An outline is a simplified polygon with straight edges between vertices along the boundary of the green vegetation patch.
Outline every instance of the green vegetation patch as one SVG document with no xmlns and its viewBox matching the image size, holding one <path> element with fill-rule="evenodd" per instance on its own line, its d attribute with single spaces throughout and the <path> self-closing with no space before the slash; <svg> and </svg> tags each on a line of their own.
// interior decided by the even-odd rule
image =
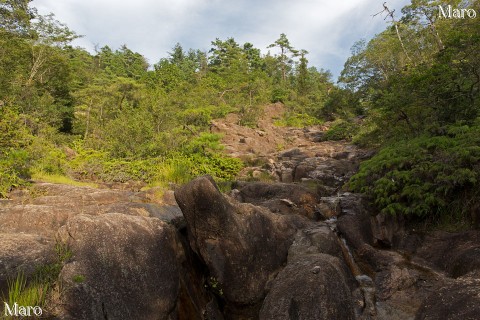
<svg viewBox="0 0 480 320">
<path fill-rule="evenodd" d="M 319 125 L 323 123 L 323 121 L 306 113 L 287 112 L 283 118 L 275 121 L 274 125 L 281 127 L 293 127 L 302 128 L 308 126 Z"/>
<path fill-rule="evenodd" d="M 336 120 L 332 125 L 325 133 L 324 140 L 332 140 L 336 141 L 341 140 L 350 140 L 357 134 L 359 130 L 359 126 L 352 121 L 342 120 Z"/>
<path fill-rule="evenodd" d="M 423 136 L 407 141 L 400 141 L 385 147 L 375 156 L 371 159 L 362 163 L 360 171 L 350 179 L 349 185 L 352 190 L 365 193 L 373 199 L 374 203 L 383 213 L 394 214 L 402 214 L 424 218 L 435 218 L 442 215 L 451 215 L 458 211 L 466 215 L 478 199 L 480 187 L 480 126 L 450 126 L 444 136 Z"/>
<path fill-rule="evenodd" d="M 14 278 L 8 280 L 8 290 L 7 294 L 3 299 L 11 308 L 16 303 L 19 307 L 31 307 L 36 306 L 43 309 L 48 308 L 48 298 L 57 283 L 58 277 L 64 265 L 71 257 L 72 253 L 66 245 L 61 243 L 56 243 L 55 247 L 56 257 L 56 261 L 50 264 L 39 266 L 31 277 L 27 278 L 21 269 Z"/>
</svg>

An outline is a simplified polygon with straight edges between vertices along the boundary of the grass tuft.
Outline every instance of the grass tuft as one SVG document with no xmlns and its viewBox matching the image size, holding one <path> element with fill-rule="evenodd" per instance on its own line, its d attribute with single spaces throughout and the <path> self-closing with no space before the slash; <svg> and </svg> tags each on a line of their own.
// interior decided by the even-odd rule
<svg viewBox="0 0 480 320">
<path fill-rule="evenodd" d="M 98 185 L 94 183 L 88 182 L 82 182 L 74 180 L 71 178 L 63 175 L 55 174 L 49 174 L 42 172 L 36 172 L 32 174 L 32 179 L 36 181 L 46 182 L 50 183 L 65 184 L 75 186 L 82 186 L 87 187 L 98 188 Z"/>
</svg>

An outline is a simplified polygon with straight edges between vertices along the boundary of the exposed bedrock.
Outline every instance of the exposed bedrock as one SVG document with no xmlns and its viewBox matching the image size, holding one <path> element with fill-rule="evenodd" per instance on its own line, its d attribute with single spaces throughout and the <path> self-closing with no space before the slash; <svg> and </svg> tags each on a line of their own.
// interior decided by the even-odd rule
<svg viewBox="0 0 480 320">
<path fill-rule="evenodd" d="M 356 284 L 342 258 L 342 253 L 336 237 L 324 223 L 315 223 L 302 216 L 289 214 L 285 215 L 273 213 L 264 207 L 257 207 L 247 203 L 239 203 L 221 194 L 210 177 L 202 177 L 194 180 L 176 191 L 176 199 L 186 218 L 189 240 L 192 250 L 199 255 L 208 269 L 209 285 L 212 291 L 216 291 L 217 299 L 222 306 L 222 313 L 228 319 L 328 319 L 354 319 L 353 299 L 351 293 Z M 283 197 L 289 194 L 282 194 L 280 189 L 275 191 Z"/>
</svg>

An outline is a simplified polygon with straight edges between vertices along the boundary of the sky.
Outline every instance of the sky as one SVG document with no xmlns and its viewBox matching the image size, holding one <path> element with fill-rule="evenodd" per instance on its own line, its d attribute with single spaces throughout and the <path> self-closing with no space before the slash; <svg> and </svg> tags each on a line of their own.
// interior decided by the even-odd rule
<svg viewBox="0 0 480 320">
<path fill-rule="evenodd" d="M 309 65 L 332 71 L 335 80 L 340 73 L 354 43 L 361 39 L 370 39 L 376 34 L 384 30 L 387 24 L 383 16 L 372 16 L 383 9 L 382 5 L 386 0 L 227 0 L 138 0 L 134 1 L 104 0 L 35 0 L 31 3 L 41 15 L 53 12 L 58 20 L 83 37 L 75 41 L 72 45 L 82 47 L 93 53 L 96 46 L 100 48 L 107 45 L 116 50 L 124 44 L 133 51 L 141 53 L 152 65 L 167 56 L 177 42 L 186 50 L 190 48 L 208 51 L 211 47 L 211 42 L 218 38 L 222 40 L 232 37 L 241 45 L 248 41 L 265 54 L 270 50 L 273 55 L 276 50 L 266 48 L 278 39 L 281 33 L 285 33 L 294 49 L 304 49 L 308 51 Z M 387 0 L 387 5 L 400 16 L 400 10 L 410 0 Z"/>
</svg>

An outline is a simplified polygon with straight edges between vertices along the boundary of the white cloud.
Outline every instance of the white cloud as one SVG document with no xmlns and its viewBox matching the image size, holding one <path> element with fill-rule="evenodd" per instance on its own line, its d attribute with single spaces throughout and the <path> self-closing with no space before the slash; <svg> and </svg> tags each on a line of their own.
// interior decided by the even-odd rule
<svg viewBox="0 0 480 320">
<path fill-rule="evenodd" d="M 185 49 L 191 48 L 205 50 L 210 49 L 210 42 L 218 38 L 234 37 L 239 43 L 250 42 L 265 52 L 268 45 L 276 40 L 281 33 L 286 33 L 292 45 L 298 49 L 307 49 L 310 53 L 308 57 L 312 65 L 332 70 L 336 75 L 340 71 L 353 43 L 361 38 L 368 38 L 385 28 L 385 22 L 379 17 L 372 19 L 371 15 L 381 10 L 383 0 L 344 0 L 340 1 L 314 0 L 299 0 L 295 1 L 279 0 L 245 0 L 241 1 L 225 0 L 178 0 L 172 1 L 138 0 L 134 2 L 126 2 L 115 0 L 34 0 L 33 5 L 43 14 L 53 12 L 61 22 L 65 22 L 73 31 L 86 36 L 74 43 L 92 51 L 95 44 L 117 48 L 123 44 L 147 57 L 151 63 L 155 63 L 162 57 L 166 56 L 176 42 L 180 42 Z M 390 6 L 399 10 L 408 0 L 389 1 Z"/>
</svg>

